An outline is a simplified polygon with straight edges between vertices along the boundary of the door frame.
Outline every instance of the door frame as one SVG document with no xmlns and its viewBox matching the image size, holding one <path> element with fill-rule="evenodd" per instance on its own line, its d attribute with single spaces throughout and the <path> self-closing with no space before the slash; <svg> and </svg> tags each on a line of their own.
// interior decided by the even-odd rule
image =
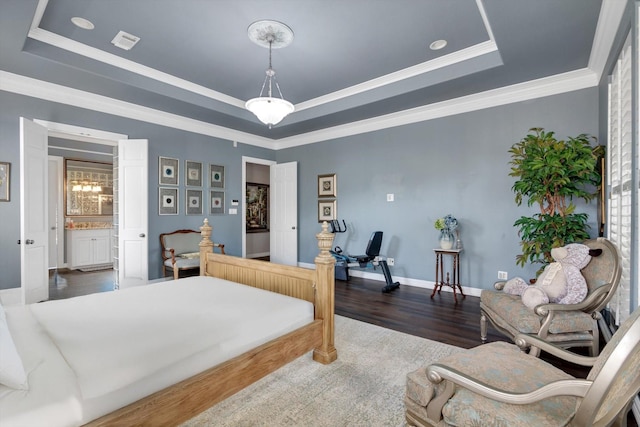
<svg viewBox="0 0 640 427">
<path fill-rule="evenodd" d="M 246 201 L 247 165 L 248 163 L 266 165 L 270 167 L 278 163 L 274 160 L 270 160 L 245 156 L 242 156 L 242 177 L 241 204 L 240 202 L 241 210 L 241 225 L 242 257 L 246 258 L 247 254 L 246 253 L 247 248 L 246 241 L 247 237 L 246 228 Z"/>
<path fill-rule="evenodd" d="M 60 156 L 55 156 L 48 154 L 48 162 L 56 162 L 56 174 L 53 182 L 49 182 L 48 201 L 51 202 L 52 189 L 55 188 L 55 201 L 57 205 L 54 215 L 58 220 L 52 225 L 51 218 L 49 218 L 49 230 L 53 231 L 58 242 L 62 241 L 62 245 L 56 245 L 55 256 L 55 266 L 49 265 L 49 270 L 63 268 L 67 266 L 64 260 L 64 230 L 64 199 L 63 195 L 64 187 L 64 158 Z M 49 252 L 51 253 L 53 243 L 49 240 Z M 53 213 L 50 205 L 49 207 L 49 214 Z M 51 168 L 48 175 L 51 179 Z M 56 227 L 54 231 L 52 227 Z"/>
<path fill-rule="evenodd" d="M 111 132 L 54 122 L 38 119 L 33 119 L 34 122 L 48 129 L 48 137 L 55 137 L 63 139 L 106 145 L 114 147 L 118 147 L 118 141 L 123 140 L 129 140 L 129 135 Z M 148 175 L 144 184 L 148 186 Z M 70 151 L 86 151 L 80 149 Z M 48 146 L 52 145 L 48 141 Z M 148 271 L 148 263 L 146 267 Z"/>
</svg>

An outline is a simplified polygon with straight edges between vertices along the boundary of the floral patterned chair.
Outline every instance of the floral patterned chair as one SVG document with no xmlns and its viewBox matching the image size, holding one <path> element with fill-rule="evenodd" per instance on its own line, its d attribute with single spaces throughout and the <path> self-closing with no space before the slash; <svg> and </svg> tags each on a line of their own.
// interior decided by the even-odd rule
<svg viewBox="0 0 640 427">
<path fill-rule="evenodd" d="M 586 379 L 577 379 L 530 354 L 521 351 L 518 346 L 504 342 L 494 342 L 452 355 L 436 363 L 413 372 L 407 376 L 405 403 L 406 420 L 410 426 L 506 426 L 510 427 L 551 426 L 624 426 L 629 409 L 640 388 L 640 309 L 637 309 L 620 327 L 598 357 L 581 356 L 549 343 L 535 336 L 519 335 L 515 340 L 520 347 L 536 346 L 549 353 L 573 363 L 592 367 Z"/>
<path fill-rule="evenodd" d="M 497 290 L 482 290 L 480 303 L 481 315 L 481 339 L 484 344 L 487 336 L 487 319 L 498 330 L 512 339 L 519 334 L 535 335 L 562 348 L 581 347 L 588 347 L 591 356 L 597 356 L 599 348 L 599 334 L 597 321 L 600 317 L 600 313 L 615 293 L 621 277 L 621 269 L 618 250 L 609 240 L 602 238 L 586 240 L 584 244 L 593 249 L 602 249 L 602 254 L 592 258 L 588 265 L 580 271 L 586 280 L 589 290 L 585 300 L 577 304 L 542 304 L 531 310 L 522 303 L 520 296 L 507 294 L 501 291 L 506 282 L 498 282 L 494 285 Z M 531 348 L 534 355 L 538 354 L 538 348 Z"/>
<path fill-rule="evenodd" d="M 176 281 L 179 277 L 179 271 L 200 269 L 200 249 L 199 244 L 203 238 L 199 231 L 184 229 L 167 233 L 160 234 L 161 252 L 162 259 L 163 277 L 165 277 L 167 269 L 173 270 L 173 276 Z M 219 249 L 220 253 L 225 254 L 224 244 L 220 243 L 214 243 L 213 247 Z"/>
</svg>

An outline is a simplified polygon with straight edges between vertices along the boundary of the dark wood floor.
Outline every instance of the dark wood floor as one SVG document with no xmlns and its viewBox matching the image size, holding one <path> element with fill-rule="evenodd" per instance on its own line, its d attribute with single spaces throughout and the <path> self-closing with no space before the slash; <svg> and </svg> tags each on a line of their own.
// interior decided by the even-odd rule
<svg viewBox="0 0 640 427">
<path fill-rule="evenodd" d="M 478 297 L 468 296 L 455 302 L 452 293 L 444 291 L 430 299 L 431 290 L 409 286 L 402 286 L 390 293 L 380 292 L 385 283 L 352 277 L 349 282 L 336 280 L 336 314 L 384 327 L 401 332 L 465 348 L 470 348 L 481 344 L 479 328 L 480 307 Z M 113 270 L 81 273 L 77 271 L 61 270 L 58 275 L 50 274 L 50 299 L 62 299 L 86 294 L 113 290 Z M 583 378 L 588 374 L 588 368 L 580 367 L 561 361 L 543 353 L 542 358 L 576 377 Z M 489 326 L 488 342 L 508 340 Z M 631 412 L 628 421 L 628 427 L 639 427 Z"/>
</svg>

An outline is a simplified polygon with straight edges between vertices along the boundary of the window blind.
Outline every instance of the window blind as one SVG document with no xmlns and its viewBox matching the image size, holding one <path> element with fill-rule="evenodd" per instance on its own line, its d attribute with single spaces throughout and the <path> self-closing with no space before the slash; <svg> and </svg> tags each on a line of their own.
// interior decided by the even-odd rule
<svg viewBox="0 0 640 427">
<path fill-rule="evenodd" d="M 631 280 L 632 204 L 632 168 L 634 164 L 632 154 L 632 62 L 631 39 L 629 34 L 610 79 L 609 88 L 609 114 L 607 155 L 608 171 L 607 176 L 609 192 L 608 217 L 608 238 L 617 245 L 620 252 L 622 269 L 622 275 L 619 288 L 608 306 L 617 326 L 629 316 L 631 309 L 631 296 L 630 292 Z"/>
</svg>

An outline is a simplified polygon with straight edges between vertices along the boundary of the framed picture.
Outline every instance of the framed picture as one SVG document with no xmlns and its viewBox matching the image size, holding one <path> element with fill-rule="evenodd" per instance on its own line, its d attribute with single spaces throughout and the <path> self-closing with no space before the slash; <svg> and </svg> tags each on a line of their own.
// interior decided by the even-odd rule
<svg viewBox="0 0 640 427">
<path fill-rule="evenodd" d="M 202 215 L 203 211 L 202 202 L 203 192 L 202 190 L 188 189 L 186 191 L 186 215 Z"/>
<path fill-rule="evenodd" d="M 325 175 L 318 175 L 318 197 L 337 197 L 336 184 L 336 174 L 329 174 Z"/>
<path fill-rule="evenodd" d="M 337 219 L 336 208 L 336 199 L 331 201 L 318 201 L 318 222 L 329 221 Z"/>
<path fill-rule="evenodd" d="M 159 187 L 159 215 L 178 215 L 178 188 Z"/>
<path fill-rule="evenodd" d="M 215 188 L 224 188 L 224 166 L 215 165 L 211 164 L 210 167 L 210 187 Z"/>
<path fill-rule="evenodd" d="M 185 163 L 185 181 L 187 186 L 191 186 L 202 187 L 203 180 L 202 175 L 203 164 L 200 162 L 190 161 L 186 160 Z"/>
<path fill-rule="evenodd" d="M 246 183 L 246 232 L 265 232 L 269 231 L 269 184 Z"/>
<path fill-rule="evenodd" d="M 210 214 L 224 214 L 224 202 L 225 196 L 224 191 L 210 190 Z"/>
<path fill-rule="evenodd" d="M 10 201 L 10 168 L 11 164 L 7 162 L 0 162 L 0 201 L 6 201 L 6 202 Z"/>
<path fill-rule="evenodd" d="M 159 156 L 159 185 L 179 185 L 179 163 L 178 159 Z"/>
</svg>

